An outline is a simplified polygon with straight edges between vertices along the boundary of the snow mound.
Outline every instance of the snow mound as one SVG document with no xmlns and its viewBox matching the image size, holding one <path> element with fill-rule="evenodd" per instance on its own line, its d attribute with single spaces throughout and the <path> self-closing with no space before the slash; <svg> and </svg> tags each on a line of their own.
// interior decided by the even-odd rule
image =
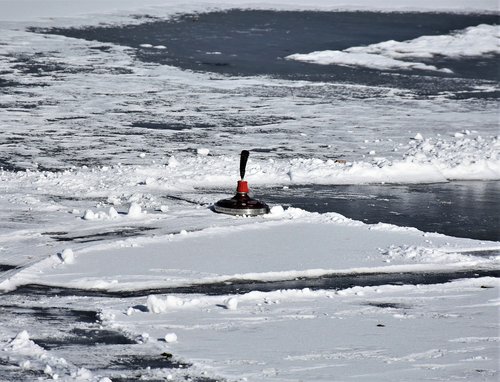
<svg viewBox="0 0 500 382">
<path fill-rule="evenodd" d="M 157 314 L 166 312 L 173 309 L 184 307 L 188 307 L 197 305 L 200 302 L 196 299 L 186 300 L 173 296 L 169 296 L 165 299 L 159 298 L 153 295 L 149 295 L 147 299 L 146 304 L 148 311 Z"/>
<path fill-rule="evenodd" d="M 67 264 L 71 264 L 74 263 L 74 259 L 75 259 L 72 249 L 68 248 L 65 248 L 61 253 L 61 258 L 63 262 Z"/>
<path fill-rule="evenodd" d="M 98 220 L 110 220 L 115 219 L 119 217 L 118 213 L 114 207 L 110 207 L 107 213 L 104 211 L 100 211 L 94 212 L 93 210 L 89 209 L 86 210 L 82 218 L 85 220 L 93 221 Z"/>
<path fill-rule="evenodd" d="M 237 310 L 238 306 L 238 298 L 234 297 L 231 297 L 225 301 L 225 305 L 226 309 L 231 310 Z"/>
<path fill-rule="evenodd" d="M 167 343 L 172 343 L 177 342 L 178 339 L 176 334 L 174 333 L 167 333 L 164 338 Z"/>
</svg>

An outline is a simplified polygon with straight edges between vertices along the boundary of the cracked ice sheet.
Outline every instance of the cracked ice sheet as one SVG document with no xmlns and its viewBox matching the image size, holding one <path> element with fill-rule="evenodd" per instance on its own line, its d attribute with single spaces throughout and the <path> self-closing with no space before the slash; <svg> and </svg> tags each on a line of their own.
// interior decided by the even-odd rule
<svg viewBox="0 0 500 382">
<path fill-rule="evenodd" d="M 481 278 L 472 280 L 461 280 L 439 285 L 412 286 L 357 287 L 341 291 L 284 290 L 266 293 L 254 292 L 238 296 L 207 296 L 199 295 L 156 296 L 155 300 L 144 297 L 118 302 L 103 310 L 104 325 L 132 334 L 148 333 L 151 345 L 190 361 L 209 375 L 227 377 L 229 381 L 287 381 L 308 380 L 321 381 L 344 380 L 368 381 L 437 380 L 494 380 L 497 375 L 498 343 L 498 278 Z M 157 314 L 145 310 L 145 303 L 151 307 L 159 301 L 165 302 L 165 310 Z M 163 338 L 170 333 L 176 333 L 177 341 L 167 343 Z M 228 304 L 228 299 L 236 299 L 237 303 Z"/>
<path fill-rule="evenodd" d="M 32 283 L 85 289 L 122 290 L 137 290 L 149 288 L 172 287 L 203 283 L 222 282 L 233 279 L 267 280 L 287 280 L 299 277 L 317 277 L 324 274 L 340 272 L 392 272 L 455 269 L 498 269 L 500 243 L 448 237 L 440 234 L 424 233 L 413 228 L 403 228 L 385 224 L 369 225 L 348 219 L 336 213 L 318 214 L 292 208 L 285 211 L 280 207 L 275 207 L 269 216 L 254 219 L 226 217 L 228 222 L 234 221 L 236 225 L 212 227 L 192 232 L 183 231 L 179 233 L 147 238 L 134 238 L 97 245 L 91 245 L 74 251 L 74 261 L 70 264 L 61 263 L 60 257 L 54 255 L 24 269 L 2 283 L 0 287 L 7 290 L 20 285 Z M 473 251 L 492 250 L 492 256 L 474 256 Z M 209 218 L 213 212 L 206 210 L 200 214 L 200 219 Z"/>
</svg>

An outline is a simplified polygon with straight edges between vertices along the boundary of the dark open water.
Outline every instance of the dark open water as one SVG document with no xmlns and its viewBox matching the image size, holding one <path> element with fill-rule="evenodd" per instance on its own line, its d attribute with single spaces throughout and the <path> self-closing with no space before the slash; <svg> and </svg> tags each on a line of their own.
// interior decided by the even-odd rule
<svg viewBox="0 0 500 382">
<path fill-rule="evenodd" d="M 453 60 L 440 58 L 418 60 L 440 67 L 447 67 L 454 71 L 453 75 L 421 71 L 398 71 L 385 72 L 363 68 L 350 68 L 344 66 L 310 64 L 283 59 L 290 54 L 326 50 L 338 50 L 390 40 L 404 41 L 426 35 L 439 35 L 481 24 L 498 24 L 500 17 L 496 15 L 468 15 L 437 13 L 385 13 L 363 12 L 284 12 L 249 10 L 233 10 L 226 12 L 216 12 L 180 16 L 174 20 L 151 21 L 138 25 L 97 27 L 74 29 L 63 28 L 47 30 L 43 32 L 90 40 L 114 43 L 134 48 L 138 59 L 148 62 L 172 65 L 187 69 L 213 72 L 231 75 L 265 75 L 296 80 L 337 81 L 371 85 L 393 86 L 413 89 L 424 95 L 445 91 L 463 90 L 475 80 L 499 80 L 498 57 Z M 140 44 L 165 45 L 166 49 L 144 48 Z M 497 93 L 486 93 L 490 97 Z"/>
<path fill-rule="evenodd" d="M 271 203 L 302 208 L 314 212 L 336 212 L 351 218 L 372 224 L 382 222 L 403 226 L 414 227 L 426 232 L 437 232 L 452 236 L 487 240 L 500 241 L 500 181 L 483 182 L 474 181 L 472 182 L 456 182 L 432 184 L 402 185 L 364 185 L 324 186 L 316 185 L 291 187 L 287 189 L 258 190 L 259 197 Z"/>
</svg>

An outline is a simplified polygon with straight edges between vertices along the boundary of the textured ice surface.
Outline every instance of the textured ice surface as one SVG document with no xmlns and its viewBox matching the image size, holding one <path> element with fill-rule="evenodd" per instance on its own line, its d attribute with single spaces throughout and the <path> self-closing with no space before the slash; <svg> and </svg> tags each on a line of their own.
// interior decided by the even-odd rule
<svg viewBox="0 0 500 382">
<path fill-rule="evenodd" d="M 216 215 L 207 207 L 223 195 L 212 188 L 233 186 L 238 152 L 243 148 L 253 150 L 247 173 L 251 184 L 268 185 L 445 182 L 456 179 L 499 179 L 497 82 L 480 77 L 456 78 L 443 74 L 414 86 L 366 86 L 347 81 L 327 83 L 200 73 L 140 60 L 135 47 L 30 32 L 23 28 L 29 24 L 43 27 L 110 23 L 137 24 L 180 11 L 205 11 L 214 3 L 159 3 L 155 0 L 144 2 L 89 1 L 67 6 L 48 0 L 40 10 L 33 2 L 0 1 L 0 19 L 33 20 L 37 23 L 2 22 L 0 37 L 0 162 L 4 169 L 0 174 L 0 286 L 7 291 L 31 282 L 55 287 L 30 287 L 0 296 L 0 373 L 8 380 L 48 379 L 104 381 L 115 380 L 234 380 L 265 381 L 354 379 L 359 380 L 445 379 L 494 380 L 498 375 L 498 280 L 484 277 L 431 285 L 388 285 L 331 290 L 298 289 L 216 295 L 140 293 L 145 288 L 220 282 L 224 287 L 235 278 L 245 279 L 251 291 L 253 279 L 260 282 L 339 274 L 368 274 L 372 272 L 447 272 L 471 275 L 498 270 L 498 243 L 454 238 L 384 224 L 366 225 L 335 214 L 317 214 L 274 206 L 270 216 L 254 219 Z M 471 7 L 496 11 L 495 2 L 420 1 L 421 9 L 453 8 L 463 13 Z M 414 2 L 399 0 L 376 3 L 360 0 L 349 7 L 396 9 L 416 7 Z M 170 43 L 150 40 L 139 43 L 150 53 L 169 55 Z M 318 0 L 307 7 L 325 10 L 344 5 L 337 2 Z M 76 16 L 92 11 L 99 15 L 43 21 L 39 17 Z M 272 8 L 301 9 L 305 7 L 278 0 Z M 139 298 L 118 294 L 111 298 L 106 291 L 135 291 Z M 218 1 L 216 6 L 226 9 L 247 3 Z M 224 52 L 213 49 L 208 56 L 220 57 Z M 83 288 L 78 291 L 57 288 L 71 286 Z M 264 9 L 272 7 L 261 2 L 255 6 Z M 131 17 L 128 8 L 140 14 Z"/>
</svg>

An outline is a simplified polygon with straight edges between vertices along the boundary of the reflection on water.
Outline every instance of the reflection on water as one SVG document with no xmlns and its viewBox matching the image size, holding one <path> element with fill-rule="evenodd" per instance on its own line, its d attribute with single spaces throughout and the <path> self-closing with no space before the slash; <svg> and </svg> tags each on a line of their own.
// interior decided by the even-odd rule
<svg viewBox="0 0 500 382">
<path fill-rule="evenodd" d="M 456 182 L 420 185 L 385 185 L 297 186 L 286 189 L 262 189 L 258 191 L 259 197 L 270 203 L 292 206 L 315 212 L 337 212 L 350 218 L 369 223 L 385 222 L 397 225 L 414 227 L 427 232 L 438 232 L 451 236 L 500 241 L 500 181 L 482 182 L 473 182 Z"/>
</svg>

